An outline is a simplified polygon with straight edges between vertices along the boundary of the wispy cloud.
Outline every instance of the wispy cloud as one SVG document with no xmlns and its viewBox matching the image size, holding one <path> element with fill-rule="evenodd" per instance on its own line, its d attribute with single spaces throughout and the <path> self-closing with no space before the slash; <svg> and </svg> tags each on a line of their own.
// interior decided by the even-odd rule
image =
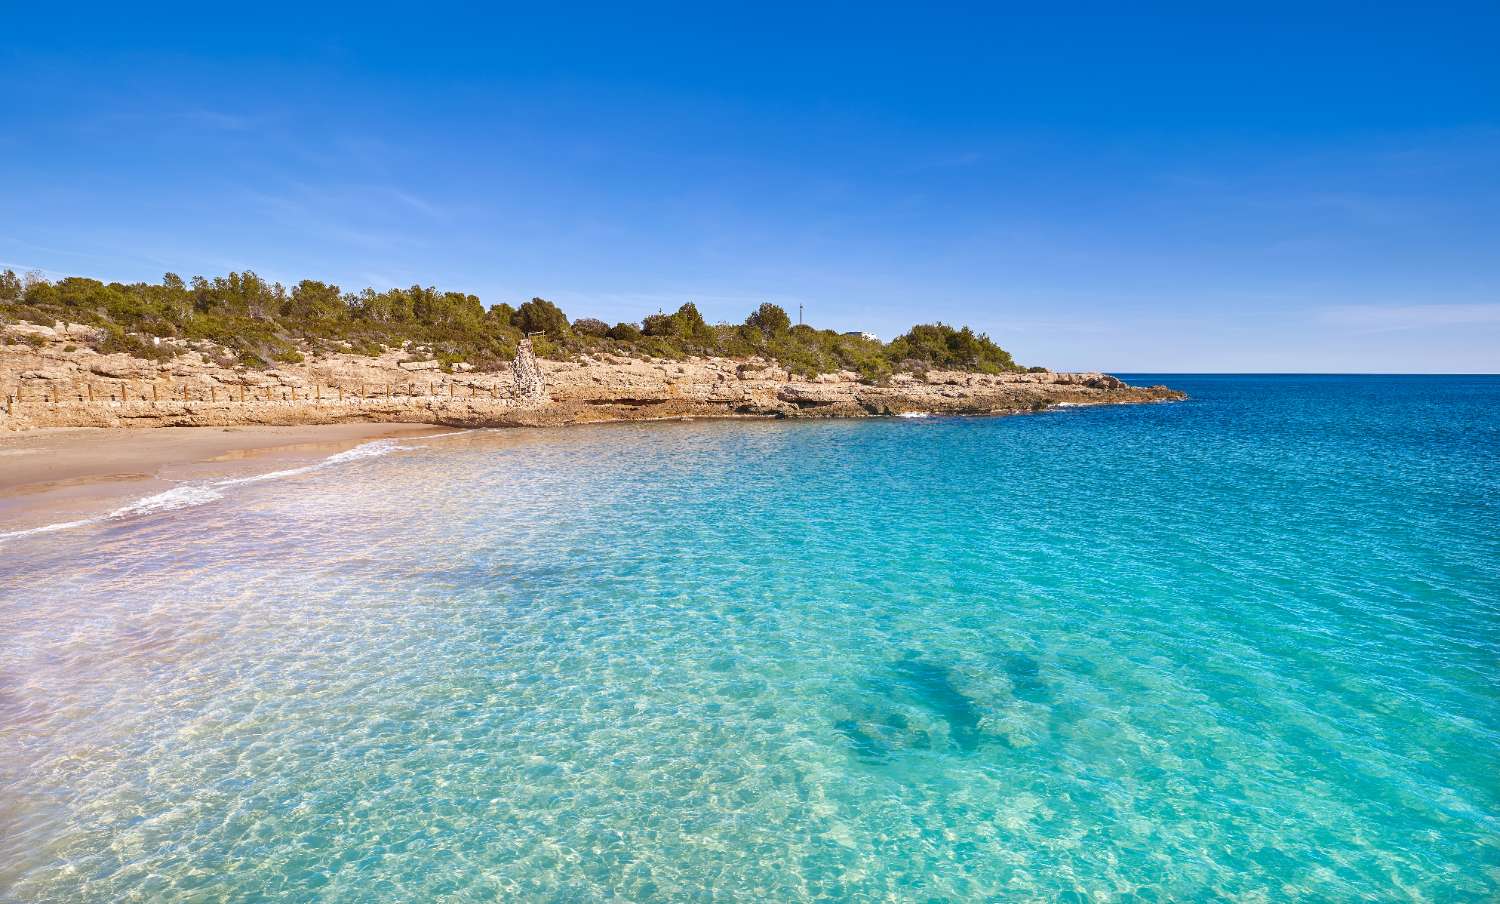
<svg viewBox="0 0 1500 904">
<path fill-rule="evenodd" d="M 359 274 L 365 285 L 378 290 L 385 290 L 397 287 L 405 287 L 410 284 L 411 280 L 404 280 L 388 273 L 373 271 L 367 271 Z"/>
<path fill-rule="evenodd" d="M 254 114 L 205 108 L 137 111 L 111 111 L 81 122 L 80 126 L 86 130 L 114 132 L 122 128 L 160 129 L 164 127 L 172 131 L 185 130 L 192 132 L 227 132 L 240 133 L 264 129 L 277 118 L 271 114 Z"/>
<path fill-rule="evenodd" d="M 263 122 L 264 118 L 216 110 L 198 109 L 185 111 L 169 115 L 170 118 L 182 123 L 210 129 L 229 131 L 246 131 L 255 128 Z"/>
<path fill-rule="evenodd" d="M 41 244 L 12 236 L 0 236 L 0 245 L 25 248 L 31 251 L 53 256 L 62 256 L 86 259 L 103 259 L 103 256 L 95 253 L 79 251 L 55 246 Z"/>
<path fill-rule="evenodd" d="M 372 211 L 351 204 L 335 202 L 324 195 L 309 197 L 291 197 L 254 190 L 245 190 L 245 197 L 260 208 L 269 220 L 282 226 L 322 240 L 338 242 L 374 250 L 391 250 L 399 248 L 427 247 L 430 243 L 404 229 L 398 228 L 387 219 L 388 228 L 369 228 L 367 224 L 376 219 Z"/>
<path fill-rule="evenodd" d="M 985 160 L 986 155 L 978 151 L 969 150 L 937 155 L 918 164 L 917 169 L 938 169 L 961 168 L 975 165 Z"/>
<path fill-rule="evenodd" d="M 1407 198 L 1384 197 L 1372 193 L 1323 191 L 1275 196 L 1247 197 L 1244 202 L 1252 207 L 1289 214 L 1327 215 L 1370 226 L 1391 226 L 1417 219 L 1425 214 L 1421 206 Z"/>
<path fill-rule="evenodd" d="M 18 274 L 38 273 L 50 280 L 55 280 L 63 278 L 70 274 L 22 263 L 0 260 L 0 270 L 10 270 Z"/>
<path fill-rule="evenodd" d="M 1500 303 L 1474 303 L 1470 304 L 1435 304 L 1386 306 L 1378 305 L 1346 305 L 1327 308 L 1320 312 L 1319 319 L 1325 323 L 1370 332 L 1383 332 L 1453 326 L 1485 324 L 1500 324 Z"/>
<path fill-rule="evenodd" d="M 395 187 L 383 187 L 383 191 L 396 202 L 413 210 L 431 217 L 440 217 L 445 215 L 445 211 L 440 207 L 424 198 Z"/>
</svg>

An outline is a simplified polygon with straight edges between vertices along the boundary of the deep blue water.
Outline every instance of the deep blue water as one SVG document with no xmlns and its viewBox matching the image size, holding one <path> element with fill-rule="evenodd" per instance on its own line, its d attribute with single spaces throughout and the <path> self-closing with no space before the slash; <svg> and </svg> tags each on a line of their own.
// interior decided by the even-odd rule
<svg viewBox="0 0 1500 904">
<path fill-rule="evenodd" d="M 198 505 L 5 541 L 0 557 L 0 900 L 916 900 L 1496 900 L 1500 885 L 1500 377 L 1240 377 L 1128 376 L 1186 389 L 1190 402 L 982 419 L 681 423 L 461 434 L 272 480 L 184 497 Z"/>
</svg>

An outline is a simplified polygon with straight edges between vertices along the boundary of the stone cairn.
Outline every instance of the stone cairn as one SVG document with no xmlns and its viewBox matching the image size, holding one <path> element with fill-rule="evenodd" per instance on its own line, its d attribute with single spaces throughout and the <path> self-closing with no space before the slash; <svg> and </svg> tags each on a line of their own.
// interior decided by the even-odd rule
<svg viewBox="0 0 1500 904">
<path fill-rule="evenodd" d="M 544 379 L 533 350 L 531 339 L 527 337 L 520 340 L 519 346 L 512 367 L 516 397 L 525 400 L 546 400 L 547 394 Z"/>
</svg>

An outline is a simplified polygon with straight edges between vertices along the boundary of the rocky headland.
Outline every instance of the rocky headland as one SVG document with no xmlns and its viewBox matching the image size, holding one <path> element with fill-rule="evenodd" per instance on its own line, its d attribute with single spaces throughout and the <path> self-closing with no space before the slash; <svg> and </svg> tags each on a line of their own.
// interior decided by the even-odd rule
<svg viewBox="0 0 1500 904">
<path fill-rule="evenodd" d="M 291 425 L 351 422 L 415 423 L 472 427 L 534 426 L 694 417 L 864 417 L 920 413 L 986 415 L 1031 412 L 1061 405 L 1127 404 L 1181 399 L 1183 394 L 1163 386 L 1135 387 L 1102 373 L 975 373 L 941 370 L 899 372 L 880 382 L 863 381 L 852 370 L 798 377 L 767 358 L 688 357 L 680 360 L 597 354 L 566 361 L 532 359 L 526 350 L 510 371 L 479 372 L 460 362 L 445 367 L 409 349 L 388 349 L 376 356 L 339 353 L 308 354 L 302 362 L 260 370 L 235 364 L 210 343 L 176 340 L 175 354 L 157 359 L 94 351 L 92 326 L 12 323 L 0 335 L 0 428 Z"/>
</svg>

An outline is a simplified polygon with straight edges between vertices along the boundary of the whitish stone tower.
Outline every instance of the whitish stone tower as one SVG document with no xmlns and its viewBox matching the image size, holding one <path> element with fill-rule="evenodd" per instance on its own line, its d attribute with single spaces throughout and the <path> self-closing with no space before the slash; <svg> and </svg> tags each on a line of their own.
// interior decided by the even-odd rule
<svg viewBox="0 0 1500 904">
<path fill-rule="evenodd" d="M 518 350 L 512 366 L 514 383 L 516 396 L 521 399 L 532 400 L 542 400 L 548 398 L 542 373 L 534 353 L 531 340 L 527 337 L 520 340 Z"/>
</svg>

